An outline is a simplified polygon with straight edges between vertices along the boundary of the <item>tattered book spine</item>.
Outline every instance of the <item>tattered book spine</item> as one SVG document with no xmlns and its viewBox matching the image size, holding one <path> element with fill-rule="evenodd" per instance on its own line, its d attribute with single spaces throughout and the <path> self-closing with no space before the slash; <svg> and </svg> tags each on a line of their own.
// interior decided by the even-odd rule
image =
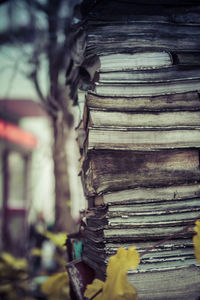
<svg viewBox="0 0 200 300">
<path fill-rule="evenodd" d="M 83 165 L 83 169 L 82 173 L 85 190 L 87 196 L 93 196 L 106 191 L 113 191 L 136 187 L 148 187 L 175 185 L 179 183 L 189 182 L 191 183 L 199 180 L 200 176 L 199 163 L 199 151 L 197 150 L 186 149 L 186 150 L 144 151 L 137 151 L 95 150 L 89 151 Z"/>
</svg>

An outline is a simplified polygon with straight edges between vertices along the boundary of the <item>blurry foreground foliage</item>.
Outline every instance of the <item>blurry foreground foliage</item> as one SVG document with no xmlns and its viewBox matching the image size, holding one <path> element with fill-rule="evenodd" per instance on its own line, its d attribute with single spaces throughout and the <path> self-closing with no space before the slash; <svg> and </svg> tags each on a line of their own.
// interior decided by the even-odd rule
<svg viewBox="0 0 200 300">
<path fill-rule="evenodd" d="M 33 275 L 31 271 L 31 264 L 27 259 L 17 258 L 13 257 L 11 254 L 4 252 L 0 254 L 0 300 L 32 300 L 36 299 L 53 300 L 70 300 L 69 292 L 69 279 L 68 274 L 65 270 L 66 261 L 65 254 L 66 247 L 64 245 L 66 241 L 66 234 L 62 233 L 53 233 L 48 231 L 44 231 L 43 234 L 47 239 L 54 243 L 56 247 L 54 258 L 56 262 L 56 270 L 54 274 L 49 275 L 47 271 L 41 269 L 37 275 Z M 35 256 L 40 257 L 44 254 L 40 248 L 31 248 L 29 255 L 30 259 Z"/>
<path fill-rule="evenodd" d="M 44 236 L 50 240 L 58 247 L 62 250 L 65 250 L 66 248 L 65 244 L 66 242 L 66 233 L 62 232 L 58 233 L 55 234 L 49 231 L 45 230 L 43 234 L 44 234 Z"/>
<path fill-rule="evenodd" d="M 24 259 L 19 259 L 15 258 L 9 254 L 4 252 L 0 255 L 0 276 L 1 280 L 0 283 L 0 299 L 5 300 L 3 299 L 10 300 L 15 300 L 23 299 L 24 297 L 27 293 L 28 285 L 27 287 L 28 269 L 28 265 L 26 260 Z"/>
<path fill-rule="evenodd" d="M 70 294 L 69 285 L 69 278 L 67 272 L 61 272 L 56 274 L 55 274 L 48 277 L 46 281 L 42 284 L 41 289 L 42 292 L 46 295 L 48 300 L 57 300 L 55 299 L 64 300 L 70 300 L 69 292 Z"/>
<path fill-rule="evenodd" d="M 30 288 L 31 284 L 36 279 L 31 276 L 27 259 L 22 259 L 16 258 L 9 254 L 4 252 L 0 256 L 0 300 L 32 300 L 36 299 L 53 300 L 70 300 L 69 278 L 65 268 L 66 260 L 62 254 L 64 254 L 65 248 L 64 244 L 66 240 L 66 235 L 63 233 L 55 234 L 51 232 L 45 231 L 42 233 L 55 244 L 58 251 L 56 260 L 58 267 L 55 273 L 51 275 L 45 274 L 44 270 L 41 274 L 40 287 L 40 297 L 35 297 Z M 88 285 L 84 295 L 87 299 L 104 300 L 137 300 L 138 298 L 135 288 L 127 281 L 127 271 L 130 269 L 135 269 L 138 267 L 140 260 L 138 253 L 134 247 L 131 247 L 127 250 L 119 248 L 116 255 L 110 257 L 108 266 L 106 271 L 107 275 L 107 278 L 105 282 L 95 279 L 92 284 Z M 196 233 L 193 238 L 194 248 L 194 253 L 197 260 L 200 264 L 200 220 L 196 220 L 194 229 Z M 30 253 L 34 256 L 41 256 L 43 252 L 39 249 L 33 248 Z"/>
</svg>

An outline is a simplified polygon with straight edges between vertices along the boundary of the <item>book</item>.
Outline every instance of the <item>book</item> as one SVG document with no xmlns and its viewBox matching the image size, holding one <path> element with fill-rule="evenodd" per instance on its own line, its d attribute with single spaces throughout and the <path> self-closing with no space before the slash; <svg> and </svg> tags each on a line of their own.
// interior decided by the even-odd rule
<svg viewBox="0 0 200 300">
<path fill-rule="evenodd" d="M 120 242 L 116 240 L 112 242 L 108 241 L 105 243 L 101 243 L 97 240 L 93 240 L 86 236 L 85 239 L 86 242 L 83 249 L 86 256 L 90 252 L 94 256 L 99 256 L 104 258 L 104 260 L 113 255 L 115 255 L 119 247 L 126 249 L 130 247 L 135 247 L 140 255 L 142 255 L 142 261 L 149 261 L 151 258 L 158 259 L 165 257 L 177 257 L 178 259 L 184 255 L 188 256 L 192 256 L 194 259 L 194 252 L 192 239 L 188 238 L 183 238 L 177 237 L 173 239 L 162 241 L 164 240 L 150 241 L 149 240 L 143 241 L 124 241 Z"/>
<path fill-rule="evenodd" d="M 154 129 L 138 128 L 127 128 L 123 127 L 119 128 L 102 127 L 89 127 L 88 130 L 87 137 L 85 143 L 85 149 L 100 149 L 121 150 L 148 151 L 164 149 L 185 148 L 200 148 L 200 127 L 194 128 L 190 127 L 189 129 L 182 128 L 178 129 L 176 127 L 168 129 L 163 129 L 162 127 Z"/>
<path fill-rule="evenodd" d="M 100 72 L 117 71 L 137 70 L 144 69 L 146 70 L 159 68 L 171 66 L 173 62 L 173 61 L 172 57 L 170 53 L 166 51 L 143 51 L 145 52 L 127 53 L 120 53 L 101 56 L 100 57 Z"/>
<path fill-rule="evenodd" d="M 113 228 L 120 229 L 132 227 L 135 228 L 151 228 L 155 226 L 161 227 L 164 226 L 175 226 L 187 224 L 198 218 L 200 215 L 200 209 L 196 201 L 196 207 L 190 207 L 187 209 L 179 209 L 179 211 L 173 210 L 168 207 L 168 210 L 152 211 L 149 210 L 144 212 L 140 211 L 134 211 L 134 206 L 131 212 L 120 212 L 122 211 L 116 212 L 108 212 L 103 215 L 98 214 L 94 216 L 90 216 L 87 221 L 87 225 L 95 227 L 99 226 L 106 226 L 108 225 L 110 229 Z"/>
<path fill-rule="evenodd" d="M 118 70 L 110 71 L 103 70 L 98 72 L 97 82 L 104 83 L 147 83 L 145 82 L 151 83 L 162 82 L 179 81 L 189 79 L 200 79 L 200 70 L 199 66 L 181 65 L 173 65 L 170 67 L 156 69 L 155 67 L 152 69 L 143 69 L 137 70 L 131 69 L 124 71 L 122 66 L 122 70 Z M 115 67 L 116 68 L 118 67 L 118 63 Z"/>
<path fill-rule="evenodd" d="M 199 39 L 199 35 L 200 35 L 198 26 L 191 26 L 188 24 L 179 23 L 178 25 L 172 22 L 158 22 L 150 20 L 148 21 L 144 20 L 145 12 L 144 15 L 140 15 L 140 19 L 130 23 L 129 22 L 117 23 L 113 24 L 108 22 L 106 23 L 100 23 L 96 26 L 90 26 L 88 32 L 88 40 L 86 56 L 90 56 L 94 53 L 99 56 L 108 55 L 115 53 L 125 53 L 142 52 L 150 50 L 154 51 L 170 49 L 170 52 L 174 52 L 189 51 L 198 52 L 200 44 Z"/>
<path fill-rule="evenodd" d="M 165 201 L 157 201 L 148 203 L 148 201 L 143 200 L 142 203 L 134 203 L 134 202 L 130 204 L 125 203 L 119 204 L 113 204 L 113 203 L 106 206 L 106 211 L 108 216 L 119 216 L 119 215 L 125 218 L 129 216 L 130 215 L 138 215 L 142 212 L 147 215 L 155 214 L 155 216 L 158 215 L 168 214 L 182 212 L 197 211 L 199 210 L 199 206 L 200 198 L 193 198 L 195 199 L 178 200 L 178 201 L 174 199 L 165 203 Z M 105 206 L 101 206 L 103 207 L 97 207 L 99 211 Z"/>
<path fill-rule="evenodd" d="M 188 200 L 196 200 L 200 195 L 200 186 L 197 184 L 190 184 L 188 185 L 182 185 L 166 186 L 154 188 L 149 188 L 151 187 L 146 188 L 142 187 L 133 189 L 127 189 L 116 192 L 112 191 L 98 195 L 94 199 L 94 206 L 105 205 L 109 204 L 108 208 L 111 210 L 117 205 L 119 211 L 123 206 L 125 210 L 134 203 L 134 209 L 137 209 L 137 205 L 143 209 L 145 209 L 143 204 L 145 203 L 151 205 L 155 205 L 154 210 L 158 208 L 157 202 L 160 205 L 164 205 L 168 206 L 168 202 L 170 202 L 170 208 L 173 202 L 174 203 L 180 202 L 180 206 L 183 200 Z"/>
<path fill-rule="evenodd" d="M 195 259 L 184 259 L 184 266 L 182 261 L 163 261 L 159 263 L 145 264 L 140 264 L 136 270 L 129 270 L 127 277 L 128 281 L 135 287 L 140 299 L 148 300 L 173 299 L 182 300 L 187 300 L 189 295 L 191 299 L 198 299 L 200 285 L 199 280 L 200 272 L 200 268 Z M 103 264 L 95 261 L 89 257 L 84 254 L 83 259 L 87 264 L 94 268 L 97 275 L 101 280 L 105 280 L 106 263 Z"/>
<path fill-rule="evenodd" d="M 149 268 L 154 264 L 158 264 L 164 261 L 165 261 L 166 264 L 172 262 L 179 262 L 179 263 L 184 260 L 193 260 L 194 263 L 194 255 L 192 247 L 182 247 L 184 248 L 171 249 L 163 250 L 157 249 L 157 252 L 150 252 L 144 255 L 140 252 L 137 250 L 142 256 L 141 259 L 140 264 L 142 264 L 143 270 L 147 268 L 147 264 Z M 110 253 L 106 253 L 102 251 L 98 251 L 94 248 L 89 246 L 90 245 L 85 245 L 85 249 L 84 256 L 89 258 L 95 262 L 103 265 L 107 265 L 109 258 L 111 255 Z M 116 254 L 116 252 L 112 255 Z"/>
<path fill-rule="evenodd" d="M 141 20 L 141 14 L 145 21 L 161 23 L 173 22 L 176 24 L 183 24 L 188 25 L 199 24 L 199 13 L 199 4 L 198 0 L 175 0 L 177 1 L 169 0 L 148 0 L 126 1 L 126 5 L 120 1 L 109 0 L 106 4 L 106 10 L 104 3 L 99 2 L 96 6 L 96 10 L 91 10 L 89 14 L 89 26 L 91 27 L 98 24 L 99 25 L 107 24 L 108 22 L 114 24 L 128 23 L 130 24 L 135 22 Z M 93 1 L 87 1 L 88 3 Z"/>
<path fill-rule="evenodd" d="M 90 108 L 97 108 L 109 110 L 122 111 L 167 111 L 180 110 L 178 111 L 185 110 L 189 111 L 192 110 L 200 110 L 200 99 L 199 95 L 196 91 L 194 92 L 189 92 L 177 94 L 171 94 L 159 96 L 155 96 L 135 97 L 132 96 L 128 97 L 124 97 L 118 96 L 120 97 L 106 96 L 100 96 L 90 92 L 86 96 L 86 105 Z"/>
<path fill-rule="evenodd" d="M 172 263 L 170 262 L 178 263 L 180 264 L 184 260 L 189 261 L 195 263 L 194 259 L 194 255 L 192 249 L 193 248 L 183 249 L 179 248 L 181 249 L 175 250 L 171 250 L 152 253 L 144 256 L 143 255 L 140 262 L 141 266 L 140 271 L 145 271 L 145 268 L 146 270 L 148 265 L 149 269 L 154 265 L 154 266 L 163 263 L 165 260 L 165 264 Z M 102 253 L 95 253 L 96 251 L 87 246 L 85 246 L 84 258 L 87 257 L 91 260 L 103 266 L 107 265 L 110 255 L 106 255 Z"/>
<path fill-rule="evenodd" d="M 124 240 L 119 241 L 116 239 L 112 241 L 108 240 L 101 244 L 97 242 L 97 239 L 93 238 L 86 234 L 86 243 L 84 244 L 83 253 L 84 257 L 88 257 L 94 261 L 101 263 L 103 265 L 107 265 L 109 257 L 116 254 L 119 247 L 126 249 L 130 247 L 135 247 L 141 257 L 140 263 L 144 269 L 147 264 L 150 266 L 155 263 L 161 263 L 173 261 L 179 261 L 186 259 L 193 259 L 194 263 L 194 252 L 192 240 L 183 236 L 181 238 L 177 234 L 177 236 L 170 240 L 159 240 L 161 239 L 151 241 L 149 240 L 142 241 L 133 239 L 128 241 Z M 98 238 L 102 240 L 102 236 Z"/>
<path fill-rule="evenodd" d="M 89 128 L 96 127 L 110 127 L 117 128 L 123 127 L 146 128 L 152 128 L 161 127 L 174 128 L 178 129 L 183 127 L 185 128 L 200 127 L 200 111 L 183 111 L 161 112 L 129 112 L 109 111 L 101 109 L 96 109 L 88 108 L 88 123 L 84 124 L 86 129 L 87 125 Z"/>
<path fill-rule="evenodd" d="M 110 225 L 98 226 L 87 226 L 85 232 L 85 233 L 90 239 L 95 241 L 98 237 L 103 243 L 118 241 L 118 242 L 137 241 L 154 241 L 166 238 L 171 235 L 172 235 L 176 232 L 180 232 L 180 231 L 184 230 L 185 226 L 191 224 L 190 228 L 191 232 L 183 232 L 178 234 L 179 238 L 192 238 L 192 229 L 195 225 L 189 220 L 183 224 L 179 223 L 177 224 L 166 224 L 166 226 L 162 225 L 158 226 L 155 222 L 155 225 L 153 226 L 140 227 L 129 224 L 129 225 L 116 226 Z"/>
<path fill-rule="evenodd" d="M 194 199 L 179 200 L 168 201 L 167 204 L 160 202 L 145 203 L 137 204 L 133 203 L 129 205 L 126 204 L 122 205 L 111 205 L 93 208 L 90 209 L 90 214 L 87 219 L 87 225 L 95 227 L 95 228 L 107 225 L 110 227 L 111 226 L 118 228 L 122 228 L 124 226 L 130 226 L 141 228 L 147 227 L 158 226 L 171 226 L 180 224 L 182 225 L 196 219 L 200 216 L 200 208 L 199 204 L 200 198 L 196 198 Z"/>
<path fill-rule="evenodd" d="M 153 211 L 155 215 L 161 215 L 166 213 L 166 214 L 182 212 L 198 211 L 199 210 L 199 206 L 200 198 L 197 198 L 193 199 L 181 200 L 177 201 L 173 200 L 172 202 L 168 201 L 167 203 L 152 202 L 148 204 L 144 205 L 144 202 L 139 204 L 135 203 L 134 205 L 130 204 L 107 205 L 107 210 L 109 217 L 112 212 L 113 216 L 117 216 L 120 214 L 121 216 L 126 218 L 128 216 L 133 214 L 133 211 L 136 215 L 142 212 L 147 215 L 150 215 Z"/>
<path fill-rule="evenodd" d="M 190 79 L 188 80 L 181 80 L 173 81 L 173 80 L 165 82 L 145 83 L 133 83 L 129 84 L 121 83 L 116 83 L 110 84 L 106 83 L 96 83 L 94 91 L 97 95 L 104 96 L 111 96 L 120 97 L 118 96 L 127 97 L 135 97 L 156 96 L 169 94 L 189 92 L 195 91 L 200 89 L 200 79 Z"/>
<path fill-rule="evenodd" d="M 173 149 L 175 150 L 151 151 L 126 151 L 104 150 L 89 150 L 84 161 L 82 169 L 82 180 L 85 190 L 86 195 L 89 197 L 108 191 L 114 191 L 138 187 L 154 187 L 175 185 L 198 182 L 200 177 L 199 164 L 199 151 L 194 149 L 181 149 L 183 150 Z"/>
<path fill-rule="evenodd" d="M 200 285 L 199 279 L 200 273 L 200 267 L 194 259 L 184 260 L 184 266 L 182 261 L 176 262 L 173 261 L 169 262 L 165 262 L 165 267 L 161 264 L 155 264 L 143 271 L 142 268 L 135 271 L 129 271 L 128 276 L 128 281 L 135 287 L 140 299 L 155 299 L 153 300 L 168 299 L 184 300 L 188 299 L 188 294 L 191 299 L 198 299 L 199 295 Z M 150 297 L 147 295 L 153 295 Z M 143 284 L 145 281 L 145 285 Z"/>
</svg>

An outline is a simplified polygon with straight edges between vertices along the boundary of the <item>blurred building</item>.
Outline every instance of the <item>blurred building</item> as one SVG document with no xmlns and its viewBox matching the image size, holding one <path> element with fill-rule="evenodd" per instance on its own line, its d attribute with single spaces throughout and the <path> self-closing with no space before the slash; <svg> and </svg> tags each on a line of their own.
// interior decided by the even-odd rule
<svg viewBox="0 0 200 300">
<path fill-rule="evenodd" d="M 28 131 L 21 128 L 20 121 L 24 116 L 39 115 L 43 113 L 39 106 L 32 101 L 26 100 L 9 100 L 0 100 L 0 184 L 0 250 L 5 250 L 17 255 L 21 255 L 24 253 L 25 249 L 27 234 L 27 218 L 30 202 L 28 190 L 30 169 L 29 167 L 32 153 L 37 147 L 37 137 Z"/>
<path fill-rule="evenodd" d="M 47 114 L 39 103 L 29 99 L 10 99 L 0 99 L 0 202 L 0 251 L 6 250 L 16 255 L 22 255 L 26 249 L 27 242 L 28 224 L 35 224 L 40 213 L 44 216 L 45 225 L 54 224 L 55 218 L 55 204 L 54 177 L 52 153 L 52 139 L 51 124 Z M 80 176 L 78 176 L 79 164 L 79 152 L 76 140 L 76 133 L 74 128 L 70 132 L 70 137 L 66 146 L 66 152 L 68 163 L 69 180 L 71 197 L 71 212 L 74 219 L 78 220 L 81 210 L 86 208 L 86 202 L 83 193 Z M 75 118 L 75 126 L 77 125 L 80 113 L 77 105 L 72 112 Z"/>
</svg>

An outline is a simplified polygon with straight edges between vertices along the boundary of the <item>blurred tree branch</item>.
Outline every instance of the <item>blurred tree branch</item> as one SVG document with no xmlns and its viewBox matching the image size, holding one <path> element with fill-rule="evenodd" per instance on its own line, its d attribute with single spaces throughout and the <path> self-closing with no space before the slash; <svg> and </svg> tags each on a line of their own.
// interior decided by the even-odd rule
<svg viewBox="0 0 200 300">
<path fill-rule="evenodd" d="M 40 100 L 50 117 L 52 124 L 52 130 L 54 139 L 53 152 L 56 202 L 55 211 L 56 227 L 57 231 L 73 232 L 73 221 L 70 212 L 70 206 L 66 203 L 70 201 L 69 176 L 67 169 L 67 162 L 65 149 L 70 129 L 73 123 L 73 118 L 70 112 L 70 100 L 77 100 L 77 89 L 79 82 L 79 78 L 78 69 L 83 60 L 84 50 L 85 36 L 79 34 L 79 38 L 72 38 L 73 33 L 72 29 L 73 15 L 74 7 L 79 4 L 82 0 L 48 0 L 44 1 L 34 0 L 14 0 L 5 4 L 12 6 L 9 11 L 10 17 L 10 23 L 7 29 L 0 31 L 0 46 L 10 45 L 14 47 L 20 47 L 23 56 L 22 60 L 28 67 L 26 74 L 27 78 L 30 79 Z M 46 92 L 42 89 L 40 77 L 40 72 L 44 61 L 47 65 L 47 76 L 48 80 Z M 69 69 L 70 63 L 74 66 L 68 74 L 70 80 L 66 88 L 65 83 L 65 71 Z M 20 23 L 19 15 L 17 25 L 17 13 L 22 13 L 27 20 L 26 24 Z M 27 45 L 30 49 L 27 53 L 25 49 Z M 69 46 L 71 42 L 74 46 Z M 76 49 L 82 50 L 77 52 Z M 79 56 L 78 60 L 75 56 Z"/>
</svg>

